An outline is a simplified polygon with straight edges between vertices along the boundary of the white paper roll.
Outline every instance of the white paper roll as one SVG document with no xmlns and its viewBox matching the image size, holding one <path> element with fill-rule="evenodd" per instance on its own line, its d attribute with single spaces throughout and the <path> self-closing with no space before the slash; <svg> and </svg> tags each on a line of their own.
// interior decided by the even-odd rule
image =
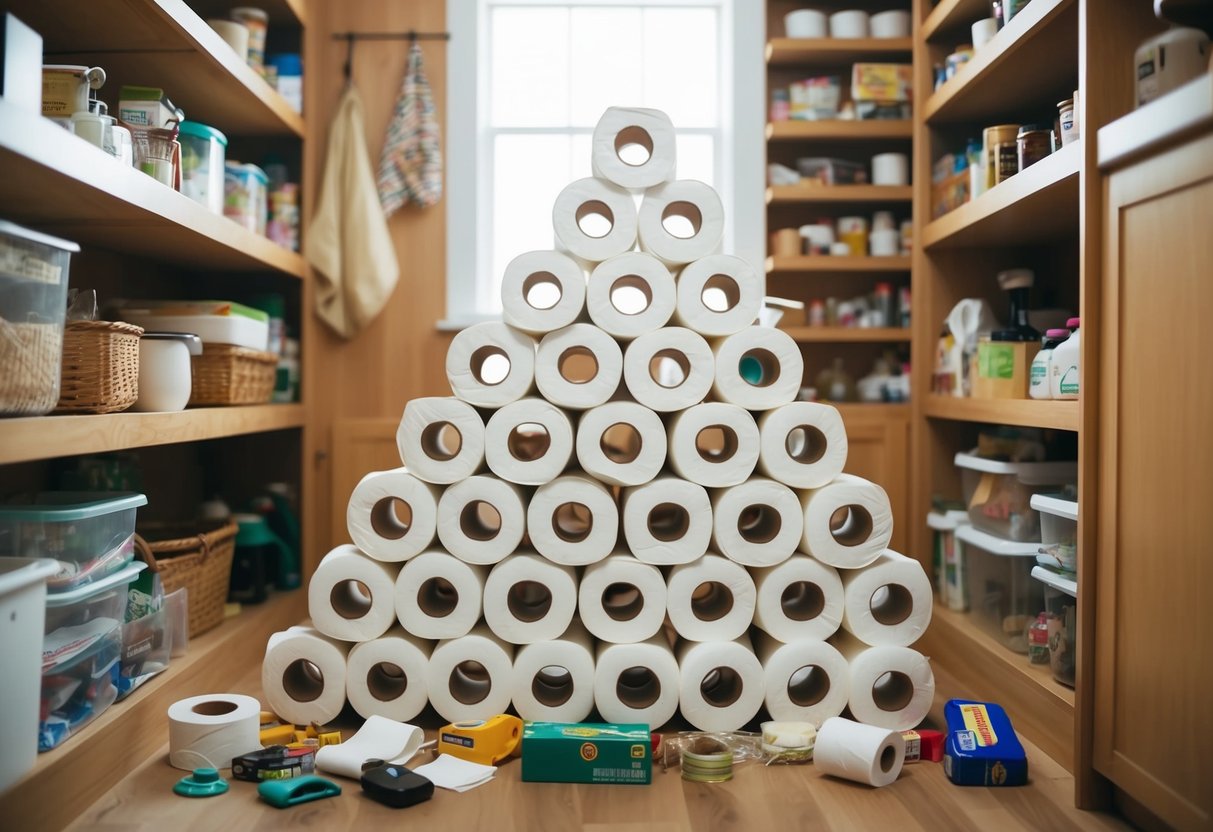
<svg viewBox="0 0 1213 832">
<path fill-rule="evenodd" d="M 749 263 L 732 255 L 717 254 L 700 258 L 686 265 L 677 278 L 677 303 L 673 318 L 674 324 L 689 328 L 707 337 L 721 337 L 731 335 L 751 326 L 757 320 L 762 307 L 766 287 L 765 276 L 757 273 Z"/>
<path fill-rule="evenodd" d="M 320 771 L 357 780 L 361 777 L 363 763 L 370 758 L 401 764 L 407 763 L 417 752 L 424 741 L 424 733 L 421 728 L 378 715 L 371 715 L 354 735 L 343 742 L 322 747 L 316 752 L 316 766 Z"/>
<path fill-rule="evenodd" d="M 167 712 L 169 723 L 169 762 L 173 767 L 191 771 L 196 768 L 229 768 L 233 758 L 259 748 L 259 717 L 261 706 L 255 698 L 243 695 L 222 693 L 201 695 L 177 701 L 170 705 Z"/>
<path fill-rule="evenodd" d="M 667 612 L 672 625 L 682 638 L 691 641 L 731 641 L 745 633 L 754 617 L 756 595 L 754 583 L 749 573 L 741 566 L 717 554 L 709 553 L 698 561 L 674 566 L 667 575 Z"/>
<path fill-rule="evenodd" d="M 723 235 L 725 215 L 719 196 L 711 187 L 700 181 L 687 179 L 664 183 L 645 190 L 638 217 L 639 239 L 641 250 L 650 253 L 670 267 L 682 265 L 717 252 Z M 668 220 L 676 222 L 673 218 L 680 218 L 690 225 L 690 236 L 678 236 L 667 229 L 664 223 Z"/>
<path fill-rule="evenodd" d="M 714 357 L 708 342 L 697 333 L 683 327 L 666 327 L 636 338 L 628 345 L 624 354 L 624 380 L 628 390 L 637 402 L 657 412 L 679 411 L 700 403 L 709 393 L 715 376 Z"/>
<path fill-rule="evenodd" d="M 891 152 L 874 155 L 872 159 L 872 177 L 874 185 L 883 186 L 903 186 L 909 184 L 908 161 L 907 155 L 903 153 Z"/>
<path fill-rule="evenodd" d="M 529 394 L 534 386 L 534 359 L 536 344 L 534 337 L 500 322 L 488 321 L 473 325 L 456 334 L 447 350 L 445 367 L 448 380 L 455 397 L 478 407 L 496 408 L 518 400 Z"/>
<path fill-rule="evenodd" d="M 436 712 L 448 722 L 483 719 L 503 713 L 510 704 L 513 646 L 502 641 L 482 624 L 467 635 L 456 639 L 440 641 L 432 652 L 427 670 L 427 689 L 430 701 Z"/>
<path fill-rule="evenodd" d="M 872 563 L 861 569 L 844 571 L 841 576 L 844 589 L 844 607 L 842 627 L 868 645 L 909 646 L 919 639 L 931 621 L 933 597 L 931 584 L 921 564 L 892 550 L 886 550 Z"/>
<path fill-rule="evenodd" d="M 594 687 L 596 708 L 607 723 L 632 723 L 647 724 L 654 730 L 662 727 L 674 716 L 679 704 L 679 667 L 668 642 L 659 634 L 653 638 L 634 644 L 614 644 L 600 642 L 597 648 Z"/>
<path fill-rule="evenodd" d="M 623 531 L 628 549 L 642 562 L 657 565 L 669 565 L 689 563 L 702 557 L 709 546 L 712 528 L 710 498 L 703 486 L 671 476 L 661 476 L 646 484 L 624 489 L 622 504 Z"/>
<path fill-rule="evenodd" d="M 841 475 L 847 459 L 848 442 L 844 423 L 837 409 L 829 405 L 812 402 L 794 402 L 766 412 L 759 417 L 760 441 L 758 469 L 762 474 L 797 489 L 820 488 Z"/>
<path fill-rule="evenodd" d="M 346 701 L 346 686 L 348 643 L 329 638 L 310 627 L 293 627 L 270 636 L 262 668 L 261 686 L 270 710 L 283 719 L 294 724 L 328 723 L 339 715 Z"/>
<path fill-rule="evenodd" d="M 346 687 L 348 700 L 357 713 L 366 718 L 377 715 L 401 722 L 408 722 L 417 716 L 424 708 L 428 701 L 426 686 L 426 670 L 433 644 L 409 634 L 399 627 L 394 627 L 380 638 L 355 645 L 348 654 Z"/>
<path fill-rule="evenodd" d="M 570 325 L 580 317 L 585 308 L 586 288 L 586 275 L 580 264 L 564 253 L 552 250 L 538 250 L 521 254 L 512 259 L 505 269 L 501 284 L 502 316 L 505 323 L 519 330 L 534 335 L 541 335 Z"/>
<path fill-rule="evenodd" d="M 514 708 L 523 720 L 572 723 L 584 722 L 594 707 L 594 644 L 584 627 L 575 621 L 558 639 L 524 646 L 517 650 L 513 664 L 511 694 Z"/>
<path fill-rule="evenodd" d="M 315 628 L 329 637 L 354 642 L 379 638 L 395 621 L 395 583 L 401 567 L 397 564 L 389 564 L 371 559 L 354 546 L 346 544 L 335 548 L 322 559 L 308 585 L 308 613 Z"/>
<path fill-rule="evenodd" d="M 614 643 L 634 643 L 647 640 L 660 632 L 666 614 L 667 592 L 665 580 L 660 570 L 626 553 L 618 553 L 586 568 L 579 586 L 578 613 L 586 629 L 597 638 Z"/>
<path fill-rule="evenodd" d="M 888 785 L 897 779 L 904 763 L 905 749 L 904 739 L 899 732 L 859 723 L 839 717 L 834 717 L 825 721 L 818 732 L 814 754 L 815 767 L 826 774 L 876 787 Z"/>
<path fill-rule="evenodd" d="M 539 554 L 556 563 L 574 566 L 582 566 L 602 560 L 614 550 L 619 528 L 619 510 L 612 493 L 599 482 L 584 476 L 569 475 L 559 477 L 538 488 L 533 495 L 527 510 L 527 525 L 531 543 Z"/>
<path fill-rule="evenodd" d="M 398 576 L 395 592 L 395 606 L 397 617 L 407 632 L 419 638 L 432 639 L 456 638 L 469 633 L 481 618 L 483 592 L 489 569 L 485 567 L 466 563 L 445 552 L 433 550 L 421 554 L 408 562 Z"/>
<path fill-rule="evenodd" d="M 712 495 L 713 517 L 712 547 L 721 554 L 742 565 L 757 567 L 770 566 L 788 559 L 799 545 L 803 530 L 803 513 L 797 495 L 785 485 L 763 477 L 753 477 L 738 485 L 716 490 Z"/>
<path fill-rule="evenodd" d="M 582 261 L 582 265 L 596 264 L 632 249 L 637 239 L 637 213 L 635 204 L 629 192 L 605 180 L 590 177 L 577 180 L 566 186 L 558 195 L 553 206 L 553 226 L 558 247 Z M 609 222 L 609 230 L 599 236 L 593 228 L 588 234 L 579 223 L 596 214 Z"/>
<path fill-rule="evenodd" d="M 407 560 L 427 548 L 433 541 L 436 530 L 436 510 L 440 489 L 415 477 L 404 468 L 373 472 L 364 476 L 352 493 L 347 506 L 347 530 L 355 545 L 370 557 L 387 562 L 397 562 Z"/>
<path fill-rule="evenodd" d="M 715 361 L 715 378 L 712 390 L 715 399 L 740 406 L 748 410 L 767 410 L 794 402 L 803 380 L 804 366 L 799 346 L 785 331 L 769 327 L 753 326 L 712 342 Z"/>
<path fill-rule="evenodd" d="M 860 568 L 874 561 L 888 545 L 892 532 L 893 520 L 888 495 L 879 485 L 850 474 L 842 474 L 830 483 L 820 488 L 802 491 L 800 495 L 805 517 L 802 550 L 823 562 L 844 569 Z"/>
<path fill-rule="evenodd" d="M 498 637 L 510 643 L 519 645 L 551 640 L 567 630 L 575 612 L 577 597 L 577 572 L 571 567 L 554 563 L 534 554 L 518 553 L 493 567 L 486 582 L 483 601 L 485 622 Z"/>
<path fill-rule="evenodd" d="M 661 471 L 667 457 L 667 441 L 664 424 L 654 411 L 635 402 L 616 401 L 588 410 L 582 414 L 576 429 L 576 450 L 578 462 L 584 471 L 604 483 L 621 486 L 634 486 L 649 482 Z"/>
<path fill-rule="evenodd" d="M 694 406 L 674 415 L 669 423 L 667 435 L 669 467 L 680 477 L 707 487 L 718 488 L 741 484 L 753 473 L 759 453 L 759 431 L 752 415 L 740 406 L 723 403 L 705 403 Z"/>
<path fill-rule="evenodd" d="M 631 190 L 641 190 L 674 179 L 676 167 L 676 140 L 674 128 L 668 116 L 659 110 L 642 108 L 609 107 L 598 121 L 593 134 L 591 163 L 594 176 L 611 182 L 619 187 Z"/>
<path fill-rule="evenodd" d="M 800 639 L 783 643 L 758 630 L 754 637 L 755 652 L 761 662 L 766 683 L 765 704 L 773 719 L 784 721 L 806 721 L 819 727 L 826 719 L 839 715 L 848 704 L 850 686 L 848 665 L 844 657 L 828 642 L 815 639 Z"/>
<path fill-rule="evenodd" d="M 517 485 L 489 475 L 478 475 L 464 480 L 448 487 L 439 499 L 437 509 L 437 534 L 444 548 L 459 559 L 471 564 L 495 564 L 517 549 L 525 533 L 525 494 Z"/>
<path fill-rule="evenodd" d="M 827 639 L 839 629 L 843 613 L 843 586 L 837 570 L 806 555 L 797 553 L 777 566 L 751 570 L 757 593 L 754 623 L 773 637 L 786 642 L 809 639 Z"/>
<path fill-rule="evenodd" d="M 740 729 L 756 715 L 763 702 L 765 690 L 763 671 L 747 636 L 743 635 L 734 641 L 680 642 L 676 654 L 680 670 L 680 711 L 685 719 L 701 731 L 734 731 Z"/>
<path fill-rule="evenodd" d="M 629 340 L 663 327 L 669 320 L 674 311 L 676 296 L 674 279 L 667 267 L 657 258 L 641 252 L 625 252 L 601 263 L 590 274 L 587 295 L 587 309 L 592 322 L 613 337 Z"/>
<path fill-rule="evenodd" d="M 934 675 L 928 659 L 910 647 L 890 646 L 870 647 L 842 629 L 830 641 L 848 661 L 850 683 L 849 706 L 852 716 L 861 722 L 896 731 L 909 730 L 919 725 L 929 712 L 935 691 Z"/>
<path fill-rule="evenodd" d="M 411 400 L 406 404 L 397 433 L 397 444 L 401 459 L 409 473 L 426 482 L 438 484 L 449 484 L 473 475 L 483 467 L 485 461 L 484 420 L 473 406 L 454 397 L 426 397 Z"/>
<path fill-rule="evenodd" d="M 574 432 L 568 414 L 543 399 L 529 398 L 502 407 L 489 418 L 485 432 L 486 461 L 490 470 L 502 479 L 522 485 L 541 485 L 559 476 L 569 464 L 574 449 Z"/>
<path fill-rule="evenodd" d="M 577 323 L 549 333 L 542 338 L 536 356 L 536 384 L 542 396 L 556 406 L 580 410 L 595 407 L 607 402 L 620 386 L 623 368 L 623 353 L 618 343 L 604 331 L 590 324 Z"/>
</svg>

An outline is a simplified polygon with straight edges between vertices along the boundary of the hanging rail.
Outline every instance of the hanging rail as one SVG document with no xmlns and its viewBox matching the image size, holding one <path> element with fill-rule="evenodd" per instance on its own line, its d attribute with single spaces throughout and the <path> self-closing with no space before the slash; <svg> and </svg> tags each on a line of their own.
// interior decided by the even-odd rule
<svg viewBox="0 0 1213 832">
<path fill-rule="evenodd" d="M 449 41 L 451 37 L 450 32 L 420 32 L 412 30 L 401 32 L 339 32 L 332 35 L 332 40 L 345 40 L 347 45 L 347 50 L 343 73 L 348 83 L 352 76 L 353 51 L 355 42 L 361 40 L 390 41 L 406 40 L 414 43 L 418 41 Z"/>
</svg>

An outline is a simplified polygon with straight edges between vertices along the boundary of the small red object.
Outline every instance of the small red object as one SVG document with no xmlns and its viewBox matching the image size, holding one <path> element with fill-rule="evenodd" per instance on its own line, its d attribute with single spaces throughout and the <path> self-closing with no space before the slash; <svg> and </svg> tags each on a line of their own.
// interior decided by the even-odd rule
<svg viewBox="0 0 1213 832">
<path fill-rule="evenodd" d="M 652 731 L 651 735 L 652 753 L 654 757 L 661 743 L 661 734 Z"/>
</svg>

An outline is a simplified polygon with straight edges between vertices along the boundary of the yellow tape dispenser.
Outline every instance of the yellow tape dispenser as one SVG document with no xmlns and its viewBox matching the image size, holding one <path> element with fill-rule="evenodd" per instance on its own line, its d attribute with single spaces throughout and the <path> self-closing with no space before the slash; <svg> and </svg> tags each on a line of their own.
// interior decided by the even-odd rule
<svg viewBox="0 0 1213 832">
<path fill-rule="evenodd" d="M 509 715 L 498 715 L 485 720 L 458 722 L 446 726 L 439 732 L 436 751 L 483 765 L 496 765 L 513 754 L 519 748 L 523 724 L 520 718 Z"/>
</svg>

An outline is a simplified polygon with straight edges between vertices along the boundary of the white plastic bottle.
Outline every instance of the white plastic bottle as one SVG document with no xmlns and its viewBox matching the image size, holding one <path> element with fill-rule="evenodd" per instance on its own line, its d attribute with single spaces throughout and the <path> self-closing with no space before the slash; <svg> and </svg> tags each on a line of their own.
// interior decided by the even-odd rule
<svg viewBox="0 0 1213 832">
<path fill-rule="evenodd" d="M 1051 358 L 1050 377 L 1050 390 L 1052 398 L 1057 399 L 1075 400 L 1079 398 L 1080 389 L 1080 318 L 1072 318 L 1067 321 L 1067 326 L 1071 331 L 1071 336 L 1054 349 Z"/>
<path fill-rule="evenodd" d="M 1052 395 L 1050 383 L 1051 357 L 1055 348 L 1068 338 L 1070 334 L 1069 329 L 1049 329 L 1046 333 L 1044 344 L 1036 355 L 1030 368 L 1029 387 L 1029 396 L 1034 399 L 1050 399 Z"/>
</svg>

